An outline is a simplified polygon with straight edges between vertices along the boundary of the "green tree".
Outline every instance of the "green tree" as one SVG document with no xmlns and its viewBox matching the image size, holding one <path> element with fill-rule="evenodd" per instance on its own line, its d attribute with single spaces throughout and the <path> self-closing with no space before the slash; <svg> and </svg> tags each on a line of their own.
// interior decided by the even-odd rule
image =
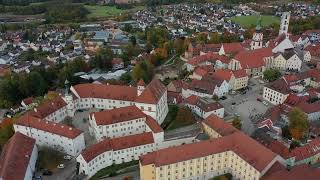
<svg viewBox="0 0 320 180">
<path fill-rule="evenodd" d="M 113 54 L 111 49 L 109 48 L 100 48 L 96 53 L 96 54 L 92 61 L 91 62 L 91 67 L 100 69 L 105 70 L 110 70 L 112 68 L 112 64 Z"/>
<path fill-rule="evenodd" d="M 300 140 L 303 136 L 304 135 L 308 132 L 309 128 L 309 123 L 307 117 L 307 115 L 298 108 L 294 108 L 289 112 L 288 116 L 289 120 L 289 127 L 290 133 L 294 139 Z"/>
<path fill-rule="evenodd" d="M 281 72 L 279 70 L 275 69 L 268 69 L 264 71 L 263 76 L 264 74 L 264 79 L 270 81 L 268 82 L 274 81 L 280 78 L 281 76 Z"/>
<path fill-rule="evenodd" d="M 233 119 L 232 124 L 234 127 L 240 130 L 241 130 L 242 126 L 242 123 L 240 118 L 238 117 L 237 117 Z"/>
<path fill-rule="evenodd" d="M 151 81 L 154 75 L 154 68 L 152 64 L 148 61 L 143 61 L 137 64 L 136 64 L 132 71 L 132 77 L 135 82 L 137 82 L 141 79 L 142 79 L 147 83 Z"/>
</svg>

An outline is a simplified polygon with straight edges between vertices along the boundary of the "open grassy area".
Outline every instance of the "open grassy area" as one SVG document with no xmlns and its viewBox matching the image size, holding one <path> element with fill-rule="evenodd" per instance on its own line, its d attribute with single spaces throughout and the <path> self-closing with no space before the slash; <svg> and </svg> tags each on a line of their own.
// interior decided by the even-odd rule
<svg viewBox="0 0 320 180">
<path fill-rule="evenodd" d="M 100 18 L 114 16 L 119 15 L 122 13 L 126 13 L 132 11 L 136 11 L 140 10 L 144 8 L 143 6 L 138 6 L 131 9 L 119 9 L 115 6 L 110 6 L 92 5 L 85 5 L 85 8 L 91 13 L 87 16 L 90 18 Z"/>
<path fill-rule="evenodd" d="M 232 21 L 239 24 L 243 27 L 245 28 L 249 28 L 251 26 L 255 26 L 257 23 L 257 21 L 259 17 L 260 16 L 254 15 L 250 16 L 239 16 L 231 18 Z M 275 16 L 267 15 L 263 15 L 261 16 L 262 22 L 262 26 L 265 27 L 270 25 L 274 23 L 280 24 L 280 18 Z"/>
</svg>

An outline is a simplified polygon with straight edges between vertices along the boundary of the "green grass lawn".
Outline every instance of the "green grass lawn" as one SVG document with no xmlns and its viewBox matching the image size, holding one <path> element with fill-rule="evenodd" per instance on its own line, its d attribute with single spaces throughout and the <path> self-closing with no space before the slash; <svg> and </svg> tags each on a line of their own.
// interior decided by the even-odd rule
<svg viewBox="0 0 320 180">
<path fill-rule="evenodd" d="M 248 28 L 253 25 L 254 26 L 256 26 L 259 16 L 255 15 L 251 15 L 253 16 L 241 16 L 233 17 L 230 19 L 234 22 L 239 24 L 245 28 Z M 263 26 L 265 27 L 270 25 L 274 23 L 280 24 L 280 18 L 275 16 L 267 15 L 263 15 L 261 16 L 262 22 L 261 21 L 262 25 Z"/>
<path fill-rule="evenodd" d="M 126 13 L 132 11 L 136 11 L 140 10 L 144 8 L 143 6 L 138 6 L 131 9 L 119 9 L 115 7 L 117 6 L 110 6 L 92 5 L 85 5 L 85 8 L 91 13 L 87 16 L 90 18 L 100 18 L 114 16 L 119 15 L 122 13 Z"/>
</svg>

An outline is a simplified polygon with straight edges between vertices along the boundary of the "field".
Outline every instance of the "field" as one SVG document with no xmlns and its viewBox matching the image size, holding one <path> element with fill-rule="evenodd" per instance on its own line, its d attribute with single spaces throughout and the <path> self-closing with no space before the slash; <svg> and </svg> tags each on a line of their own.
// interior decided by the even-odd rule
<svg viewBox="0 0 320 180">
<path fill-rule="evenodd" d="M 89 5 L 85 5 L 85 8 L 91 13 L 87 16 L 90 18 L 100 18 L 113 16 L 120 15 L 122 13 L 124 13 L 132 11 L 137 11 L 144 8 L 143 6 L 138 6 L 131 9 L 125 10 L 116 8 L 115 6 L 106 6 L 92 5 L 94 6 Z"/>
<path fill-rule="evenodd" d="M 239 24 L 243 27 L 245 28 L 249 28 L 251 26 L 255 26 L 257 23 L 257 19 L 258 21 L 259 16 L 254 16 L 254 15 L 252 16 L 239 16 L 231 18 L 232 21 Z M 275 23 L 279 24 L 280 22 L 280 18 L 275 16 L 266 15 L 262 15 L 264 16 L 261 16 L 262 22 L 261 21 L 262 26 L 266 27 L 267 26 L 271 25 L 271 24 Z"/>
</svg>

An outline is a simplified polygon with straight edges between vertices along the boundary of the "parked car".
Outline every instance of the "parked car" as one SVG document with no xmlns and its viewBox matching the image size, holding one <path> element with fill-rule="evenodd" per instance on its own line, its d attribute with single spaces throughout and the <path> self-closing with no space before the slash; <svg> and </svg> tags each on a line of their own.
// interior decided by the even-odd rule
<svg viewBox="0 0 320 180">
<path fill-rule="evenodd" d="M 47 170 L 44 170 L 42 174 L 45 176 L 51 176 L 53 174 L 52 171 L 45 169 Z"/>
<path fill-rule="evenodd" d="M 219 99 L 222 100 L 226 100 L 228 98 L 225 96 L 223 96 Z"/>
<path fill-rule="evenodd" d="M 56 167 L 59 169 L 61 169 L 65 168 L 64 164 L 60 164 Z"/>
<path fill-rule="evenodd" d="M 65 155 L 64 158 L 64 160 L 71 160 L 73 158 L 69 155 Z"/>
<path fill-rule="evenodd" d="M 236 103 L 234 102 L 232 102 L 232 105 L 236 105 Z"/>
<path fill-rule="evenodd" d="M 259 98 L 257 98 L 257 101 L 261 102 L 263 101 Z"/>
</svg>

